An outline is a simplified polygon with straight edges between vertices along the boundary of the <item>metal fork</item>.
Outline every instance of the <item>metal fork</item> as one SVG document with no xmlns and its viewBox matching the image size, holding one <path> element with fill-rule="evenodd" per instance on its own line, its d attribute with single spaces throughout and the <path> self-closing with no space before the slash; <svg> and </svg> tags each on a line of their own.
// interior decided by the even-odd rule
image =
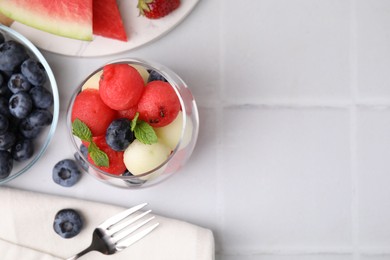
<svg viewBox="0 0 390 260">
<path fill-rule="evenodd" d="M 139 220 L 151 212 L 151 210 L 146 211 L 139 214 L 133 214 L 135 213 L 147 205 L 147 203 L 142 204 L 138 205 L 119 213 L 108 219 L 101 224 L 94 230 L 91 245 L 87 248 L 74 256 L 67 259 L 68 260 L 74 260 L 91 251 L 98 251 L 106 255 L 110 255 L 123 250 L 139 240 L 148 234 L 160 224 L 156 223 L 145 228 L 139 229 L 155 218 L 154 216 L 150 217 L 145 220 Z"/>
</svg>

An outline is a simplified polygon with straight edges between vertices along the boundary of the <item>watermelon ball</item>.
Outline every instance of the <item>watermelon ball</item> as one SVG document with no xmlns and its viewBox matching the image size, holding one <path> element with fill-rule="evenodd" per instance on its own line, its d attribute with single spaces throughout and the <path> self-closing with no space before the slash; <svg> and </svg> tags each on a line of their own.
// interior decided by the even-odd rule
<svg viewBox="0 0 390 260">
<path fill-rule="evenodd" d="M 99 91 L 101 98 L 106 105 L 115 110 L 126 110 L 137 105 L 138 101 L 140 98 L 144 89 L 144 81 L 142 77 L 138 71 L 133 67 L 126 64 L 111 64 L 105 66 L 99 83 Z"/>
<path fill-rule="evenodd" d="M 122 151 L 116 151 L 114 150 L 106 143 L 105 136 L 98 136 L 100 137 L 95 137 L 94 136 L 93 141 L 99 148 L 99 149 L 106 153 L 109 159 L 109 165 L 108 167 L 102 166 L 97 166 L 96 165 L 88 153 L 88 161 L 92 164 L 94 165 L 98 168 L 107 173 L 115 175 L 121 175 L 126 171 L 126 167 L 123 160 L 123 156 L 124 152 Z"/>
<path fill-rule="evenodd" d="M 76 118 L 80 120 L 88 126 L 91 131 L 93 136 L 97 136 L 104 135 L 109 124 L 113 121 L 116 116 L 116 111 L 113 110 L 104 103 L 100 97 L 98 90 L 94 89 L 86 89 L 78 94 L 75 100 L 72 108 L 71 121 L 73 122 Z"/>
<path fill-rule="evenodd" d="M 129 108 L 131 109 L 117 111 L 118 118 L 126 118 L 130 120 L 133 120 L 136 114 L 138 108 L 136 107 L 138 106 L 134 106 L 134 107 Z"/>
<path fill-rule="evenodd" d="M 178 114 L 180 110 L 180 103 L 179 99 L 171 85 L 169 83 L 162 81 L 152 81 L 145 86 L 144 92 L 138 104 L 139 118 L 154 127 L 161 127 L 165 126 L 169 124 L 175 119 Z"/>
</svg>

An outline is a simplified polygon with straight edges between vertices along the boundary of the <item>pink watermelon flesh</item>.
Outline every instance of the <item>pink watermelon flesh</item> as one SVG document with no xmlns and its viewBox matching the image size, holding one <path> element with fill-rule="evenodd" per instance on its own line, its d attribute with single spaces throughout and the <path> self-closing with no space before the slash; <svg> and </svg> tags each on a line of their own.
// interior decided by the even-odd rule
<svg viewBox="0 0 390 260">
<path fill-rule="evenodd" d="M 127 41 L 127 37 L 125 29 L 122 20 L 120 12 L 118 8 L 116 0 L 93 0 L 93 34 L 123 41 Z"/>
<path fill-rule="evenodd" d="M 0 12 L 14 20 L 27 25 L 53 34 L 71 38 L 83 40 L 92 40 L 93 31 L 92 30 L 92 18 L 93 14 L 92 9 L 92 0 L 0 0 Z"/>
</svg>

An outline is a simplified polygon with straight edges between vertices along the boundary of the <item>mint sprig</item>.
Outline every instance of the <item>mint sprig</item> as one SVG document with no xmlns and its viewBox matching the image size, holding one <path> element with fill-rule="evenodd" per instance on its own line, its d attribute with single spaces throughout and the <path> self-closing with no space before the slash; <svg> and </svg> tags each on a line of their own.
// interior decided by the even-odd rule
<svg viewBox="0 0 390 260">
<path fill-rule="evenodd" d="M 85 123 L 78 119 L 75 119 L 72 124 L 72 133 L 83 141 L 89 142 L 88 151 L 89 154 L 95 165 L 101 167 L 101 166 L 105 167 L 109 167 L 109 160 L 108 156 L 104 151 L 100 150 L 98 146 L 94 143 L 92 137 L 92 133 L 91 131 Z"/>
<path fill-rule="evenodd" d="M 138 119 L 139 115 L 138 111 L 131 123 L 131 129 L 134 133 L 135 137 L 141 142 L 145 144 L 150 144 L 157 143 L 158 139 L 156 134 L 152 126 L 151 126 L 146 122 Z"/>
</svg>

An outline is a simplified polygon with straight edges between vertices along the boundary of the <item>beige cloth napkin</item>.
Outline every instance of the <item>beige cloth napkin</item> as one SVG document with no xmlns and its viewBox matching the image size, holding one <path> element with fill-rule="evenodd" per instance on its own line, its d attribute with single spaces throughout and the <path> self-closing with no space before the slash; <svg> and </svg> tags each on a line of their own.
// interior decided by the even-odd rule
<svg viewBox="0 0 390 260">
<path fill-rule="evenodd" d="M 121 207 L 94 202 L 56 196 L 5 187 L 0 187 L 0 260 L 14 260 L 18 259 L 29 260 L 55 260 L 67 258 L 77 253 L 87 247 L 91 243 L 93 229 L 107 218 L 123 210 Z M 103 260 L 113 259 L 162 260 L 214 260 L 214 238 L 210 230 L 185 222 L 156 215 L 156 220 L 160 223 L 159 227 L 147 236 L 123 251 L 111 256 L 107 256 L 97 252 L 91 252 L 80 259 Z M 78 235 L 69 239 L 62 238 L 54 232 L 53 227 L 54 216 L 60 209 L 71 208 L 79 211 L 84 219 L 84 227 Z"/>
</svg>

